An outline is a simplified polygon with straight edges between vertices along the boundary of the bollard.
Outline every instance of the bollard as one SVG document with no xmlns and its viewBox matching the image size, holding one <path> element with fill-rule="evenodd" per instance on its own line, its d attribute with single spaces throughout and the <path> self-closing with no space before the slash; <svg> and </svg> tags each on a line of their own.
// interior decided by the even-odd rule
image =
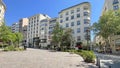
<svg viewBox="0 0 120 68">
<path fill-rule="evenodd" d="M 97 61 L 96 66 L 98 66 L 100 68 L 100 60 L 97 55 L 96 59 L 97 57 Z"/>
<path fill-rule="evenodd" d="M 110 65 L 109 68 L 112 68 Z"/>
</svg>

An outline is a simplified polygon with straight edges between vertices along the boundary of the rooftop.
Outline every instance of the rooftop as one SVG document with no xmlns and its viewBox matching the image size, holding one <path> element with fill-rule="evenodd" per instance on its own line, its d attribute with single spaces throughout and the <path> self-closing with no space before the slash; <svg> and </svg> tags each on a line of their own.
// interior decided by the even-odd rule
<svg viewBox="0 0 120 68">
<path fill-rule="evenodd" d="M 65 10 L 78 6 L 86 3 L 91 4 L 88 2 L 84 2 L 80 3 L 76 5 L 69 7 L 60 11 L 59 13 L 63 12 Z"/>
</svg>

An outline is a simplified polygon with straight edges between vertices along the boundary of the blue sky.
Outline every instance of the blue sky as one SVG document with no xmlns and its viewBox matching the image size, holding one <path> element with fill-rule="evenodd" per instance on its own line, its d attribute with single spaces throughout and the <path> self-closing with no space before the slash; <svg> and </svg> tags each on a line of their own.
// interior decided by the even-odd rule
<svg viewBox="0 0 120 68">
<path fill-rule="evenodd" d="M 56 17 L 58 16 L 58 12 L 62 11 L 61 10 L 77 4 L 84 2 L 86 2 L 86 1 L 91 3 L 91 8 L 92 6 L 91 12 L 92 10 L 91 15 L 92 13 L 91 18 L 91 24 L 92 24 L 97 21 L 98 21 L 99 18 L 101 14 L 104 3 L 104 0 L 3 0 L 6 5 L 7 8 L 5 16 L 6 23 L 9 27 L 10 25 L 11 27 L 12 23 L 18 22 L 18 20 L 22 18 L 31 16 L 35 14 L 41 13 L 49 15 L 51 17 Z"/>
</svg>

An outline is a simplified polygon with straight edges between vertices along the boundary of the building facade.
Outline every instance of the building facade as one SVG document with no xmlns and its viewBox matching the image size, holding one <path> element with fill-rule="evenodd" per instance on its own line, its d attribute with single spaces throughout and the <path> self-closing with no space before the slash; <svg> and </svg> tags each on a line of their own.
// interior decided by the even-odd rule
<svg viewBox="0 0 120 68">
<path fill-rule="evenodd" d="M 107 11 L 110 10 L 118 10 L 120 7 L 120 0 L 105 0 L 104 6 L 102 12 L 102 13 Z"/>
<path fill-rule="evenodd" d="M 59 12 L 59 22 L 62 28 L 71 28 L 73 30 L 72 34 L 73 32 L 73 36 L 76 42 L 81 42 L 85 43 L 87 40 L 86 41 L 86 37 L 87 29 L 88 31 L 90 27 L 90 20 L 91 6 L 89 2 L 85 2 L 78 4 L 74 6 L 64 9 Z M 87 37 L 91 38 L 90 37 L 90 30 L 88 33 L 88 36 Z"/>
<path fill-rule="evenodd" d="M 46 32 L 47 28 L 47 23 L 48 21 L 47 20 L 51 18 L 47 15 L 43 14 L 38 14 L 33 16 L 32 16 L 28 18 L 29 20 L 28 26 L 27 29 L 27 45 L 30 47 L 38 47 L 41 45 L 40 42 L 44 42 L 43 43 L 47 40 L 44 38 L 48 38 L 46 36 L 47 30 Z"/>
<path fill-rule="evenodd" d="M 11 28 L 13 33 L 19 32 L 19 23 L 16 23 L 12 24 Z"/>
<path fill-rule="evenodd" d="M 3 24 L 4 20 L 4 16 L 6 9 L 6 7 L 2 0 L 0 0 L 0 26 L 2 22 Z"/>
<path fill-rule="evenodd" d="M 23 34 L 23 41 L 26 41 L 27 39 L 27 30 L 28 22 L 28 18 L 23 18 L 19 20 L 19 32 Z"/>
<path fill-rule="evenodd" d="M 40 21 L 40 28 L 39 26 L 40 34 L 39 32 L 40 36 L 39 34 L 40 43 L 39 43 L 42 48 L 47 47 L 48 43 L 48 39 L 49 33 L 48 35 L 49 29 L 49 22 L 50 18 L 46 18 L 48 19 L 44 19 Z"/>
</svg>

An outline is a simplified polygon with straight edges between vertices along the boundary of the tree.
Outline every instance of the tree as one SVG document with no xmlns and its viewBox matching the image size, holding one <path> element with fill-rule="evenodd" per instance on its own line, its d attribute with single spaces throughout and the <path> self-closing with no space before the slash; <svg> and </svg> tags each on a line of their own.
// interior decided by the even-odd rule
<svg viewBox="0 0 120 68">
<path fill-rule="evenodd" d="M 5 43 L 9 43 L 9 45 L 13 45 L 14 40 L 15 42 L 16 37 L 14 33 L 12 33 L 12 32 L 9 28 L 9 27 L 4 24 L 6 23 L 2 23 L 2 25 L 0 27 L 0 39 L 2 40 L 3 44 Z"/>
<path fill-rule="evenodd" d="M 62 42 L 63 46 L 62 44 L 63 47 L 71 48 L 72 46 L 73 44 L 74 46 L 74 40 L 72 34 L 72 29 L 68 28 L 66 28 L 65 30 L 64 28 L 64 33 L 62 38 Z"/>
<path fill-rule="evenodd" d="M 18 32 L 19 33 L 15 33 L 16 38 L 15 41 L 16 43 L 17 41 L 17 45 L 15 45 L 19 47 L 19 45 L 23 38 L 23 35 L 22 34 Z"/>
<path fill-rule="evenodd" d="M 63 29 L 61 28 L 60 27 L 59 23 L 56 23 L 56 25 L 53 30 L 52 35 L 53 33 L 52 40 L 53 44 L 54 42 L 54 46 L 59 47 L 60 47 L 63 34 Z"/>
<path fill-rule="evenodd" d="M 119 23 L 120 21 L 120 11 L 115 11 L 117 12 L 111 11 L 107 11 L 109 12 L 106 12 L 101 16 L 99 21 L 97 22 L 99 23 L 94 23 L 92 27 L 95 34 L 102 37 L 105 41 L 105 45 L 108 46 L 106 45 L 110 45 L 109 39 L 110 41 L 111 37 L 115 35 L 119 32 L 120 32 L 120 27 L 119 29 L 120 25 Z"/>
</svg>

